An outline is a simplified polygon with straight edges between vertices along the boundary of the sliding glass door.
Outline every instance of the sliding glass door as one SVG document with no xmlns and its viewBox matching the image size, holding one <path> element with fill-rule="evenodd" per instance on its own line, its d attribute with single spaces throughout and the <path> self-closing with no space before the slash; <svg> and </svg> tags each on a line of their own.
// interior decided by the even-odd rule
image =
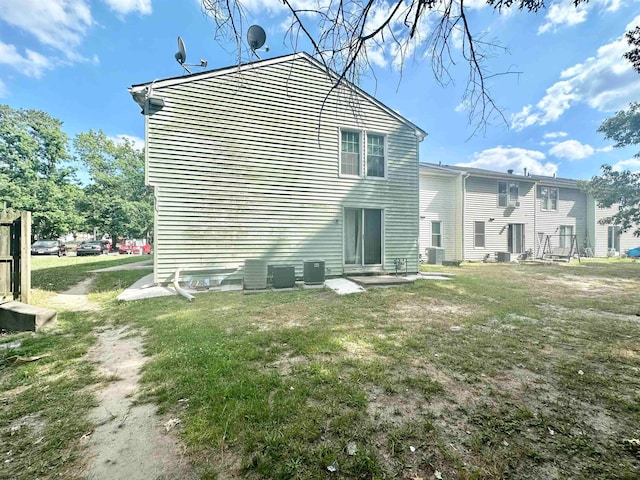
<svg viewBox="0 0 640 480">
<path fill-rule="evenodd" d="M 344 257 L 345 265 L 378 265 L 382 264 L 382 248 L 383 212 L 379 209 L 362 209 L 344 208 Z"/>
</svg>

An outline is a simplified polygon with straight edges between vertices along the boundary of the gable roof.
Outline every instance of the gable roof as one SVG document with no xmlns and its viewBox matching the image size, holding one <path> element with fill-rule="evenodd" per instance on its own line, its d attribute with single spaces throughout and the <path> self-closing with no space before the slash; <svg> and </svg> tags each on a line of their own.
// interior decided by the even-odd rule
<svg viewBox="0 0 640 480">
<path fill-rule="evenodd" d="M 524 175 L 513 173 L 503 172 L 499 172 L 491 170 L 472 167 L 443 165 L 439 164 L 421 163 L 420 166 L 421 169 L 454 174 L 469 174 L 474 176 L 504 179 L 511 179 L 516 178 L 523 181 L 528 181 L 545 185 L 569 188 L 578 188 L 577 181 L 573 179 L 530 174 Z"/>
<path fill-rule="evenodd" d="M 149 93 L 151 88 L 159 88 L 182 84 L 216 77 L 248 70 L 252 70 L 279 63 L 300 60 L 306 61 L 326 74 L 335 81 L 339 80 L 339 75 L 333 71 L 326 68 L 322 63 L 305 52 L 299 52 L 278 57 L 239 64 L 207 71 L 152 81 L 133 85 L 128 90 L 136 102 L 143 107 L 144 97 Z M 421 141 L 428 135 L 425 131 L 354 84 L 346 79 L 342 79 L 342 84 L 370 101 L 382 110 L 402 123 L 413 129 Z"/>
</svg>

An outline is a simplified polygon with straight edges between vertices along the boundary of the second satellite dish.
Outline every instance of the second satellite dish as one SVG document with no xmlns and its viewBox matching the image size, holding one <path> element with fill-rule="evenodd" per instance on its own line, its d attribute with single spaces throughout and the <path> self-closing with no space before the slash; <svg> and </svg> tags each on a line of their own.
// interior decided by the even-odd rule
<svg viewBox="0 0 640 480">
<path fill-rule="evenodd" d="M 257 25 L 252 25 L 247 32 L 247 41 L 251 49 L 255 54 L 255 51 L 263 46 L 266 40 L 266 34 L 264 30 L 261 26 Z"/>
</svg>

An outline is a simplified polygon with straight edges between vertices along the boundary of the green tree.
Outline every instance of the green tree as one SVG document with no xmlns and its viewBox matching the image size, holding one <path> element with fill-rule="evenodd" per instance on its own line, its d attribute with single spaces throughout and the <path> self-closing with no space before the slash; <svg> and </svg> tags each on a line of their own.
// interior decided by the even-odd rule
<svg viewBox="0 0 640 480">
<path fill-rule="evenodd" d="M 6 105 L 0 105 L 0 202 L 17 210 L 27 210 L 32 212 L 33 230 L 34 235 L 40 238 L 54 238 L 76 230 L 82 222 L 82 218 L 77 211 L 76 202 L 83 193 L 74 183 L 74 170 L 64 163 L 70 158 L 67 149 L 67 136 L 62 130 L 62 122 L 42 111 L 14 109 Z"/>
<path fill-rule="evenodd" d="M 603 133 L 606 139 L 615 141 L 614 148 L 620 148 L 640 144 L 640 103 L 630 103 L 629 109 L 617 112 L 615 116 L 605 119 L 598 129 L 598 132 Z M 637 152 L 634 157 L 640 157 L 640 152 Z"/>
<path fill-rule="evenodd" d="M 91 131 L 79 134 L 74 138 L 74 147 L 77 161 L 85 167 L 89 176 L 89 181 L 84 190 L 84 198 L 80 201 L 88 227 L 102 233 L 108 233 L 115 242 L 119 236 L 141 238 L 151 233 L 153 222 L 153 197 L 150 188 L 145 185 L 144 176 L 144 153 L 136 150 L 128 140 L 118 143 L 109 138 L 101 131 Z"/>
<path fill-rule="evenodd" d="M 599 207 L 606 208 L 616 205 L 620 208 L 614 215 L 602 219 L 600 223 L 620 226 L 623 232 L 633 229 L 634 236 L 640 236 L 640 173 L 634 173 L 627 170 L 620 172 L 615 170 L 609 165 L 602 165 L 602 175 L 593 177 L 589 182 L 579 182 L 583 190 L 594 197 Z"/>
</svg>

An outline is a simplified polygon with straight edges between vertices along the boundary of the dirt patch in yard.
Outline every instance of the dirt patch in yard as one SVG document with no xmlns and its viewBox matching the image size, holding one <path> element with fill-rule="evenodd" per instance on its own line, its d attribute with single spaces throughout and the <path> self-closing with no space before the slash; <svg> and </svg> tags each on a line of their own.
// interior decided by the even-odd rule
<svg viewBox="0 0 640 480">
<path fill-rule="evenodd" d="M 171 429 L 179 425 L 178 420 L 162 419 L 155 414 L 156 407 L 149 404 L 135 405 L 135 400 L 141 368 L 145 361 L 139 334 L 125 328 L 108 328 L 99 333 L 97 344 L 87 355 L 90 360 L 98 363 L 99 371 L 108 379 L 113 379 L 97 392 L 98 406 L 92 414 L 92 420 L 97 426 L 93 432 L 89 432 L 85 437 L 90 453 L 84 472 L 87 479 L 120 478 L 131 480 L 142 479 L 196 479 L 182 453 L 182 448 Z"/>
</svg>

